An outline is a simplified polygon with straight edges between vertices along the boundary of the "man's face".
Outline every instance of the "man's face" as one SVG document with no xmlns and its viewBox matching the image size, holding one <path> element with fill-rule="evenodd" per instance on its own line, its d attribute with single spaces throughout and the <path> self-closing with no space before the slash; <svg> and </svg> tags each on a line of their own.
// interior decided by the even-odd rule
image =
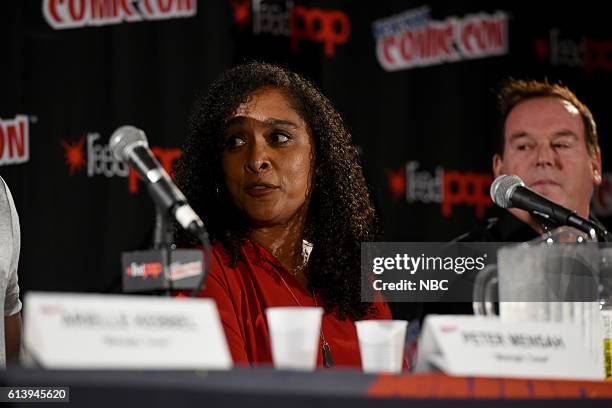
<svg viewBox="0 0 612 408">
<path fill-rule="evenodd" d="M 573 104 L 560 98 L 552 97 L 540 97 L 521 102 L 512 109 L 506 119 L 504 127 L 504 146 L 503 155 L 496 154 L 493 159 L 493 168 L 496 177 L 502 174 L 513 174 L 519 176 L 528 187 L 557 203 L 574 211 L 583 217 L 588 217 L 590 200 L 593 192 L 593 186 L 601 183 L 601 159 L 599 149 L 590 155 L 585 138 L 585 127 L 579 112 Z"/>
</svg>

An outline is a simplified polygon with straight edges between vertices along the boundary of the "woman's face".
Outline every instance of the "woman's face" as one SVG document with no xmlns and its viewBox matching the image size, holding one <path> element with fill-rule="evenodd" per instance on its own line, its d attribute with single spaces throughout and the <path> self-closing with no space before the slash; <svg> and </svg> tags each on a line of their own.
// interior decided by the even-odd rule
<svg viewBox="0 0 612 408">
<path fill-rule="evenodd" d="M 222 165 L 227 189 L 234 203 L 251 221 L 255 227 L 266 227 L 288 223 L 297 216 L 306 214 L 311 188 L 311 177 L 314 163 L 314 151 L 312 139 L 306 124 L 299 114 L 291 107 L 288 100 L 278 89 L 269 88 L 255 91 L 247 101 L 239 106 L 228 122 L 222 156 Z"/>
</svg>

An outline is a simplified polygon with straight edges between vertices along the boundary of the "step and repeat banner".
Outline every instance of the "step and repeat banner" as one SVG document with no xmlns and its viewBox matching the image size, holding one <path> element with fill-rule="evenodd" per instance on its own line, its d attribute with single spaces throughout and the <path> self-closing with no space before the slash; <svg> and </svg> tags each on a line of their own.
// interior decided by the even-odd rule
<svg viewBox="0 0 612 408">
<path fill-rule="evenodd" d="M 0 174 L 12 189 L 22 225 L 22 250 L 19 273 L 22 290 L 121 292 L 120 251 L 147 249 L 151 244 L 155 210 L 144 186 L 133 171 L 110 155 L 108 139 L 115 128 L 129 123 L 146 131 L 152 149 L 169 172 L 181 153 L 189 111 L 195 99 L 225 68 L 250 60 L 281 63 L 315 81 L 343 115 L 352 132 L 389 241 L 445 241 L 459 235 L 479 220 L 495 214 L 488 192 L 492 180 L 491 161 L 497 141 L 495 94 L 502 80 L 508 77 L 564 81 L 591 108 L 599 127 L 605 172 L 609 170 L 610 96 L 612 89 L 612 27 L 603 2 L 585 1 L 579 4 L 485 1 L 419 1 L 179 0 L 27 0 L 0 2 L 0 28 L 4 42 L 1 68 L 2 94 L 0 101 Z M 607 174 L 593 201 L 594 212 L 609 226 L 612 216 L 612 174 Z"/>
</svg>

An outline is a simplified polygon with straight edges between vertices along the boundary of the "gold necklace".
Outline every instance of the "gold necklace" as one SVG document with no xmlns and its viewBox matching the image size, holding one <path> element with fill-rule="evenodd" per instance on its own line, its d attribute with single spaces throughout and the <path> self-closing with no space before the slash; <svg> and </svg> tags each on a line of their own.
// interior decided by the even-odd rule
<svg viewBox="0 0 612 408">
<path fill-rule="evenodd" d="M 326 367 L 329 368 L 333 367 L 334 365 L 331 353 L 331 349 L 325 338 L 322 326 L 322 320 L 321 323 L 321 328 L 320 335 L 322 342 L 322 346 L 323 360 Z M 298 306 L 303 307 L 291 289 L 286 282 L 281 274 L 278 270 L 276 264 L 270 263 L 274 266 L 274 270 L 281 280 L 286 289 L 287 289 Z M 315 294 L 313 291 L 313 299 L 316 307 L 318 307 L 317 299 Z M 306 264 L 305 262 L 300 270 L 303 269 Z"/>
</svg>

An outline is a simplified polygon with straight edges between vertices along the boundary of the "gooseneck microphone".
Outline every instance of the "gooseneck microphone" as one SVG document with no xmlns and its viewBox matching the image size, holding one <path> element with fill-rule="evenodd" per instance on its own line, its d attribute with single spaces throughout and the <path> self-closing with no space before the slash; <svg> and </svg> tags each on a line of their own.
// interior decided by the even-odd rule
<svg viewBox="0 0 612 408">
<path fill-rule="evenodd" d="M 123 283 L 124 292 L 164 291 L 168 293 L 173 290 L 191 289 L 191 296 L 195 297 L 201 292 L 210 269 L 211 257 L 210 243 L 203 222 L 188 203 L 186 198 L 173 182 L 168 174 L 150 150 L 145 133 L 134 126 L 122 126 L 113 133 L 109 142 L 110 150 L 117 159 L 129 163 L 144 180 L 151 196 L 156 205 L 157 214 L 156 218 L 155 249 L 151 250 L 122 253 Z M 202 249 L 174 249 L 169 240 L 170 226 L 167 221 L 169 215 L 173 216 L 182 227 L 197 237 L 202 245 Z"/>
<path fill-rule="evenodd" d="M 525 186 L 522 180 L 517 175 L 501 175 L 495 179 L 491 186 L 490 193 L 492 199 L 494 203 L 503 208 L 518 208 L 547 219 L 560 226 L 570 226 L 585 232 L 593 239 L 604 238 L 607 232 L 594 223 L 579 216 L 573 211 L 553 202 Z"/>
<path fill-rule="evenodd" d="M 109 142 L 110 149 L 115 157 L 119 160 L 128 162 L 145 181 L 156 205 L 163 211 L 171 213 L 181 226 L 198 237 L 204 229 L 204 223 L 187 202 L 186 198 L 173 182 L 165 170 L 149 149 L 147 139 L 143 131 L 133 126 L 122 126 L 113 133 Z"/>
</svg>

